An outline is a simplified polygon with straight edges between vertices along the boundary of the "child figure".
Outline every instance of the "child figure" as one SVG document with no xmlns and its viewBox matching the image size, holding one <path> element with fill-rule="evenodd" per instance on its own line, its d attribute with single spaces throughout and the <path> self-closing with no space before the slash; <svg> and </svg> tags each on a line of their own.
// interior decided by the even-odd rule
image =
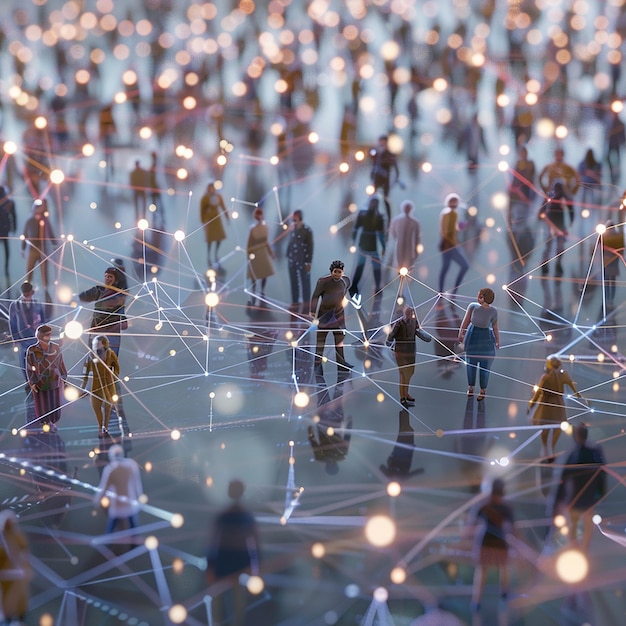
<svg viewBox="0 0 626 626">
<path fill-rule="evenodd" d="M 92 342 L 92 354 L 87 357 L 84 364 L 84 376 L 82 384 L 82 389 L 86 388 L 90 372 L 92 375 L 91 403 L 98 422 L 98 437 L 108 436 L 108 428 L 111 411 L 117 400 L 115 384 L 120 372 L 118 357 L 110 347 L 107 337 L 100 335 L 94 338 Z"/>
</svg>

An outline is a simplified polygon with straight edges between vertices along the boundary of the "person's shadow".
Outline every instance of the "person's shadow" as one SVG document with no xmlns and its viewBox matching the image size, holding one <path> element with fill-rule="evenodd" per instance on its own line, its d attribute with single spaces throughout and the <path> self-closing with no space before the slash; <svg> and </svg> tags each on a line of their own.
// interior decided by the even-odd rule
<svg viewBox="0 0 626 626">
<path fill-rule="evenodd" d="M 396 480 L 405 480 L 418 474 L 423 473 L 424 468 L 418 468 L 411 470 L 414 451 L 414 432 L 410 425 L 409 414 L 404 408 L 399 413 L 398 433 L 395 446 L 387 459 L 386 464 L 381 464 L 379 468 L 382 473 L 388 478 Z"/>
</svg>

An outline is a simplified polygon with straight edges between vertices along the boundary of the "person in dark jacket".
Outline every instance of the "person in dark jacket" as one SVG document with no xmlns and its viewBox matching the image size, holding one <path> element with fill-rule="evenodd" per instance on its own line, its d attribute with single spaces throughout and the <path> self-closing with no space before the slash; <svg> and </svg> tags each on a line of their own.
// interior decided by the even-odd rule
<svg viewBox="0 0 626 626">
<path fill-rule="evenodd" d="M 310 272 L 314 246 L 312 229 L 304 223 L 302 211 L 298 209 L 293 212 L 293 218 L 287 248 L 287 255 L 293 307 L 297 307 L 299 300 L 299 296 L 301 292 L 303 305 L 308 307 L 311 299 L 311 283 Z"/>
<path fill-rule="evenodd" d="M 15 203 L 8 193 L 5 186 L 0 185 L 0 240 L 4 246 L 5 268 L 5 276 L 9 284 L 9 262 L 10 256 L 9 239 L 9 235 L 16 231 L 16 220 Z"/>
<path fill-rule="evenodd" d="M 229 483 L 228 494 L 233 501 L 232 505 L 221 512 L 215 520 L 207 556 L 207 578 L 215 593 L 213 605 L 214 626 L 220 626 L 226 623 L 236 626 L 241 626 L 245 623 L 246 601 L 246 589 L 239 584 L 239 576 L 243 574 L 258 575 L 260 550 L 259 536 L 256 522 L 253 514 L 243 507 L 241 500 L 245 490 L 245 484 L 239 480 L 234 480 Z M 226 617 L 224 592 L 230 590 L 232 593 L 232 614 L 229 621 L 222 621 Z"/>
<path fill-rule="evenodd" d="M 563 275 L 563 270 L 561 258 L 565 248 L 565 243 L 568 232 L 566 224 L 566 214 L 569 214 L 569 223 L 572 224 L 574 220 L 574 209 L 572 204 L 568 200 L 565 194 L 564 185 L 560 182 L 555 182 L 547 202 L 540 208 L 539 217 L 547 224 L 548 234 L 547 239 L 544 249 L 542 260 L 542 275 L 547 275 L 549 270 L 549 261 L 552 257 L 553 247 L 554 242 L 556 242 L 556 249 L 555 253 L 557 262 L 556 265 L 555 275 L 559 277 Z"/>
<path fill-rule="evenodd" d="M 377 197 L 372 197 L 369 202 L 367 210 L 359 211 L 352 234 L 352 240 L 358 244 L 358 259 L 353 282 L 350 288 L 350 295 L 352 296 L 358 293 L 358 286 L 367 258 L 371 258 L 376 292 L 380 291 L 381 275 L 381 259 L 385 254 L 386 236 L 383 216 L 378 212 L 379 201 Z M 381 247 L 381 254 L 379 257 L 378 248 L 379 242 Z"/>
<path fill-rule="evenodd" d="M 606 475 L 602 468 L 606 464 L 601 447 L 588 444 L 588 428 L 586 424 L 582 423 L 575 426 L 573 433 L 575 445 L 565 461 L 555 499 L 556 507 L 566 507 L 569 514 L 571 525 L 568 536 L 571 544 L 579 547 L 583 552 L 587 552 L 591 539 L 594 525 L 592 520 L 594 507 L 606 492 Z M 582 519 L 582 540 L 578 542 L 578 525 Z"/>
<path fill-rule="evenodd" d="M 399 181 L 399 172 L 396 155 L 389 150 L 388 145 L 388 136 L 382 134 L 379 138 L 377 147 L 371 149 L 369 153 L 372 160 L 372 168 L 370 173 L 370 177 L 375 191 L 382 190 L 387 216 L 387 225 L 391 220 L 391 209 L 389 201 L 389 196 L 391 185 Z M 392 182 L 392 172 L 396 174 Z"/>
</svg>

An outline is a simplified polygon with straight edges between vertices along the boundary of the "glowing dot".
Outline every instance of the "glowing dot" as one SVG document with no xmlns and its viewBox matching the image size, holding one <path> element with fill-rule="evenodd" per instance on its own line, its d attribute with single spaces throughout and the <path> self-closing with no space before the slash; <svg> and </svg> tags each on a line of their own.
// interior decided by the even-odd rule
<svg viewBox="0 0 626 626">
<path fill-rule="evenodd" d="M 145 539 L 144 544 L 147 550 L 156 550 L 159 544 L 159 543 L 158 539 L 154 536 L 149 536 Z"/>
<path fill-rule="evenodd" d="M 176 513 L 172 515 L 170 522 L 170 523 L 173 528 L 180 528 L 183 526 L 184 522 L 184 518 L 181 514 L 177 513 Z"/>
<path fill-rule="evenodd" d="M 318 133 L 314 132 L 310 132 L 308 136 L 308 139 L 309 143 L 314 144 L 318 143 L 319 139 L 319 137 Z"/>
<path fill-rule="evenodd" d="M 399 274 L 402 276 L 406 276 L 408 273 L 408 269 L 405 267 L 401 267 L 399 271 Z"/>
<path fill-rule="evenodd" d="M 599 514 L 594 514 L 592 517 L 592 521 L 595 525 L 599 525 L 601 524 L 603 520 L 601 515 Z"/>
<path fill-rule="evenodd" d="M 560 423 L 560 430 L 567 434 L 571 434 L 573 432 L 573 428 L 571 424 L 566 421 L 564 421 Z"/>
<path fill-rule="evenodd" d="M 567 127 L 560 125 L 556 127 L 555 132 L 555 136 L 559 139 L 564 139 L 568 136 L 569 132 L 567 128 Z"/>
<path fill-rule="evenodd" d="M 573 549 L 568 549 L 559 554 L 556 560 L 556 573 L 563 582 L 571 584 L 581 582 L 587 576 L 589 568 L 589 564 L 585 555 L 580 551 Z"/>
<path fill-rule="evenodd" d="M 67 402 L 72 402 L 76 401 L 80 397 L 80 393 L 77 387 L 70 385 L 66 385 L 64 389 L 64 397 Z"/>
<path fill-rule="evenodd" d="M 357 246 L 354 245 L 350 246 L 349 251 L 352 254 L 356 253 L 357 248 L 355 247 Z"/>
<path fill-rule="evenodd" d="M 144 231 L 149 228 L 149 224 L 148 222 L 144 217 L 137 222 L 137 226 L 140 230 Z"/>
<path fill-rule="evenodd" d="M 379 392 L 376 397 L 377 402 L 381 403 L 384 401 L 385 397 L 384 393 L 380 392 Z"/>
<path fill-rule="evenodd" d="M 176 177 L 180 180 L 186 180 L 188 176 L 188 172 L 186 168 L 179 168 L 176 173 Z"/>
<path fill-rule="evenodd" d="M 391 482 L 387 485 L 387 491 L 388 495 L 392 497 L 396 497 L 400 495 L 402 490 L 401 486 L 398 482 L 395 481 Z"/>
<path fill-rule="evenodd" d="M 205 302 L 207 306 L 212 308 L 216 306 L 219 302 L 219 297 L 217 293 L 215 292 L 209 292 L 205 297 Z"/>
<path fill-rule="evenodd" d="M 60 184 L 64 181 L 65 177 L 63 172 L 59 169 L 55 169 L 51 171 L 50 176 L 50 181 L 54 184 Z"/>
<path fill-rule="evenodd" d="M 374 590 L 373 597 L 376 602 L 383 604 L 387 602 L 388 598 L 388 592 L 384 587 L 379 587 Z"/>
<path fill-rule="evenodd" d="M 48 124 L 48 123 L 46 118 L 42 116 L 37 116 L 35 120 L 34 119 L 34 124 L 37 129 L 42 130 L 46 128 Z"/>
<path fill-rule="evenodd" d="M 433 168 L 431 163 L 429 162 L 424 162 L 421 167 L 422 171 L 426 173 L 430 173 L 431 172 Z"/>
<path fill-rule="evenodd" d="M 185 239 L 185 232 L 181 230 L 176 230 L 174 234 L 174 237 L 176 241 L 181 242 Z"/>
<path fill-rule="evenodd" d="M 17 145 L 15 142 L 11 141 L 6 141 L 3 146 L 3 149 L 6 154 L 11 155 L 15 154 L 17 150 Z"/>
<path fill-rule="evenodd" d="M 326 552 L 324 545 L 321 543 L 317 542 L 312 545 L 311 550 L 312 556 L 317 559 L 323 558 L 325 556 Z"/>
<path fill-rule="evenodd" d="M 179 604 L 175 604 L 170 607 L 168 613 L 169 618 L 172 623 L 177 624 L 182 624 L 187 618 L 187 611 L 184 606 Z"/>
<path fill-rule="evenodd" d="M 216 160 L 217 164 L 221 167 L 225 166 L 227 162 L 227 157 L 224 155 L 219 155 Z"/>
<path fill-rule="evenodd" d="M 350 167 L 348 163 L 344 162 L 342 162 L 339 166 L 339 171 L 342 173 L 346 173 L 349 171 Z"/>
<path fill-rule="evenodd" d="M 81 336 L 83 332 L 83 328 L 81 323 L 75 320 L 68 322 L 65 326 L 64 332 L 66 336 L 70 339 L 77 339 Z"/>
<path fill-rule="evenodd" d="M 606 226 L 603 224 L 598 224 L 595 229 L 597 234 L 602 235 L 606 232 Z"/>
<path fill-rule="evenodd" d="M 435 431 L 435 435 L 439 438 L 441 438 L 444 436 L 444 432 L 443 429 L 438 429 Z"/>
<path fill-rule="evenodd" d="M 384 547 L 389 545 L 394 541 L 396 534 L 396 526 L 392 519 L 384 515 L 375 515 L 368 520 L 365 526 L 365 535 L 367 539 L 373 546 L 380 547 Z"/>
<path fill-rule="evenodd" d="M 508 171 L 509 167 L 508 163 L 505 161 L 499 161 L 497 167 L 500 172 L 504 172 Z"/>
<path fill-rule="evenodd" d="M 138 132 L 140 138 L 146 140 L 144 139 L 149 139 L 152 135 L 152 129 L 146 126 L 145 126 L 141 128 L 140 127 L 139 134 Z"/>
<path fill-rule="evenodd" d="M 82 152 L 83 156 L 88 157 L 92 156 L 95 152 L 95 148 L 92 144 L 88 143 L 85 143 L 82 147 Z"/>
<path fill-rule="evenodd" d="M 306 407 L 309 403 L 310 399 L 308 394 L 302 391 L 299 392 L 294 395 L 294 403 L 296 407 L 302 408 Z"/>
<path fill-rule="evenodd" d="M 390 580 L 395 584 L 402 584 L 406 581 L 407 575 L 405 568 L 399 566 L 394 568 L 393 568 L 390 574 Z"/>
<path fill-rule="evenodd" d="M 258 595 L 263 591 L 264 587 L 264 581 L 260 576 L 254 575 L 248 578 L 246 586 L 249 592 L 254 595 Z"/>
<path fill-rule="evenodd" d="M 508 458 L 509 457 L 501 457 L 499 461 L 499 464 L 504 467 L 508 466 L 510 462 Z"/>
<path fill-rule="evenodd" d="M 176 441 L 180 439 L 181 437 L 181 433 L 178 429 L 174 429 L 173 431 L 172 429 L 170 436 L 173 441 Z"/>
</svg>

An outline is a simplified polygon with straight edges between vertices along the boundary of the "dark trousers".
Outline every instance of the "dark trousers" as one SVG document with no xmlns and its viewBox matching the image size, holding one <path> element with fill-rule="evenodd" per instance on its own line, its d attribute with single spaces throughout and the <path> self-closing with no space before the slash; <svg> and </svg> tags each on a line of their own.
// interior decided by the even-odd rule
<svg viewBox="0 0 626 626">
<path fill-rule="evenodd" d="M 302 265 L 298 265 L 294 263 L 289 263 L 289 274 L 292 298 L 291 303 L 299 303 L 299 293 L 302 292 L 302 302 L 308 305 L 311 299 L 311 285 L 310 272 L 306 271 L 304 264 Z"/>
<path fill-rule="evenodd" d="M 314 364 L 316 371 L 322 369 L 322 359 L 327 336 L 329 332 L 333 333 L 337 363 L 340 368 L 345 367 L 345 361 L 343 343 L 345 331 L 341 329 L 319 329 L 318 327 L 316 337 L 315 364 Z"/>
</svg>

